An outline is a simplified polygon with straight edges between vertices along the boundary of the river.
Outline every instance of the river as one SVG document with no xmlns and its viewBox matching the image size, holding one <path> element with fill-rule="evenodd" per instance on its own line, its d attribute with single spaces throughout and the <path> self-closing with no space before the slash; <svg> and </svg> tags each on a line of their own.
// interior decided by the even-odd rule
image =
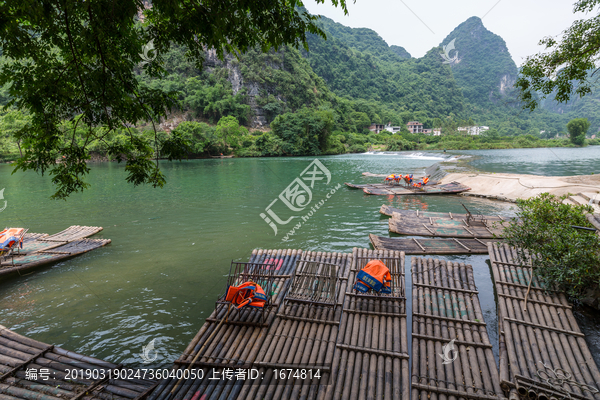
<svg viewBox="0 0 600 400">
<path fill-rule="evenodd" d="M 277 235 L 260 215 L 295 178 L 313 161 L 314 157 L 192 160 L 161 164 L 168 183 L 163 189 L 126 184 L 123 165 L 115 163 L 93 163 L 89 190 L 72 195 L 67 201 L 49 200 L 53 190 L 49 177 L 30 172 L 11 175 L 12 166 L 0 165 L 0 186 L 8 205 L 0 215 L 3 225 L 27 227 L 32 232 L 54 233 L 72 225 L 102 226 L 105 230 L 94 236 L 113 239 L 108 246 L 0 284 L 0 323 L 22 334 L 44 342 L 118 363 L 137 363 L 143 346 L 154 338 L 160 363 L 168 363 L 178 357 L 214 308 L 215 299 L 223 292 L 230 261 L 245 261 L 254 248 L 274 249 L 287 248 L 321 251 L 351 252 L 353 247 L 369 247 L 368 233 L 388 236 L 387 218 L 378 214 L 379 207 L 384 203 L 403 208 L 461 213 L 463 203 L 473 211 L 506 215 L 514 214 L 513 204 L 460 196 L 426 197 L 396 197 L 369 196 L 344 186 L 343 182 L 375 182 L 381 179 L 363 177 L 360 173 L 421 172 L 429 165 L 458 154 L 473 156 L 472 164 L 480 170 L 562 175 L 599 173 L 600 147 L 582 149 L 535 149 L 416 153 L 406 152 L 333 156 L 318 158 L 331 173 L 330 183 L 316 182 L 312 192 L 312 203 L 327 199 L 287 240 L 283 240 L 294 224 L 280 226 Z M 487 256 L 439 257 L 473 264 L 485 319 L 497 358 L 497 313 Z M 577 314 L 596 359 L 600 364 L 600 319 L 597 312 L 585 310 Z M 407 283 L 410 307 L 410 277 Z M 411 260 L 407 256 L 407 277 Z"/>
</svg>

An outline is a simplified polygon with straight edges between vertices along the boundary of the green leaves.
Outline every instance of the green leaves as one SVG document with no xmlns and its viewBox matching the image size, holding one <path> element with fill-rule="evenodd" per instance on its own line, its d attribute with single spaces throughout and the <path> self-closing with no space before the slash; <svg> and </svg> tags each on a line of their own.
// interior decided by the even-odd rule
<svg viewBox="0 0 600 400">
<path fill-rule="evenodd" d="M 571 298 L 578 298 L 590 287 L 600 284 L 600 238 L 593 232 L 574 229 L 570 225 L 589 226 L 585 213 L 594 211 L 588 206 L 572 206 L 561 202 L 568 196 L 559 197 L 545 193 L 536 197 L 516 201 L 519 208 L 517 215 L 520 221 L 513 221 L 505 228 L 504 236 L 508 244 L 518 249 L 518 253 L 521 263 L 527 262 L 530 254 L 534 261 L 536 275 L 547 287 L 556 289 L 566 292 Z"/>
<path fill-rule="evenodd" d="M 157 161 L 152 162 L 152 157 L 158 158 L 161 153 L 170 160 L 183 156 L 188 151 L 183 137 L 175 135 L 160 141 L 154 132 L 154 140 L 148 140 L 131 128 L 143 123 L 156 123 L 161 117 L 166 118 L 178 104 L 177 91 L 147 86 L 137 74 L 143 54 L 143 71 L 148 77 L 161 78 L 166 72 L 163 55 L 173 46 L 184 46 L 188 49 L 187 56 L 200 69 L 207 50 L 222 58 L 225 53 L 238 54 L 259 45 L 263 51 L 289 44 L 296 47 L 306 44 L 306 33 L 325 35 L 315 24 L 316 18 L 297 6 L 302 6 L 302 2 L 284 0 L 232 1 L 154 0 L 149 10 L 141 0 L 59 0 L 55 1 L 7 0 L 0 3 L 0 46 L 3 58 L 0 68 L 0 85 L 5 99 L 7 86 L 12 105 L 31 116 L 30 124 L 13 135 L 22 146 L 23 156 L 18 162 L 15 170 L 34 170 L 42 174 L 49 169 L 57 189 L 54 198 L 64 198 L 87 187 L 83 180 L 89 170 L 84 164 L 90 156 L 90 145 L 106 144 L 107 151 L 121 159 L 126 158 L 127 181 L 137 184 L 165 185 Z M 223 108 L 237 106 L 235 101 L 231 104 L 218 104 L 217 109 L 207 111 L 224 114 Z M 110 137 L 117 131 L 128 139 L 114 144 Z M 149 53 L 142 50 L 152 41 L 155 50 Z M 346 11 L 346 1 L 331 0 Z M 143 25 L 139 18 L 143 11 Z"/>
<path fill-rule="evenodd" d="M 596 70 L 596 62 L 600 49 L 600 15 L 595 15 L 594 17 L 575 21 L 571 27 L 564 31 L 562 39 L 558 41 L 551 37 L 545 38 L 540 41 L 540 45 L 544 45 L 548 52 L 537 54 L 528 58 L 522 67 L 520 76 L 515 84 L 520 90 L 520 98 L 524 103 L 524 107 L 533 110 L 539 106 L 540 100 L 536 94 L 540 93 L 542 98 L 552 94 L 557 102 L 564 103 L 577 97 L 582 97 L 591 92 L 594 81 L 590 76 L 591 72 Z M 575 3 L 574 12 L 581 11 L 590 11 L 594 9 L 600 4 L 600 0 L 580 0 Z"/>
<path fill-rule="evenodd" d="M 587 118 L 578 118 L 570 121 L 567 125 L 567 129 L 569 133 L 570 139 L 572 143 L 578 146 L 583 146 L 585 143 L 585 139 L 586 133 L 590 126 L 590 123 Z"/>
</svg>

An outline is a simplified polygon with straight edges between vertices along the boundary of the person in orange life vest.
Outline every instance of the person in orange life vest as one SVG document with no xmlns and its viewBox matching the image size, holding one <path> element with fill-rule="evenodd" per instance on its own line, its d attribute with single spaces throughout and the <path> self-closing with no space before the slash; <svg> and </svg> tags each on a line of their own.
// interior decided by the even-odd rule
<svg viewBox="0 0 600 400">
<path fill-rule="evenodd" d="M 245 306 L 261 308 L 266 304 L 267 298 L 264 291 L 261 286 L 253 282 L 249 281 L 237 286 L 229 286 L 227 290 L 225 300 L 232 303 L 238 310 Z"/>
<path fill-rule="evenodd" d="M 391 293 L 391 275 L 389 270 L 381 260 L 372 260 L 356 275 L 356 282 L 353 289 L 364 293 L 371 289 L 377 292 L 387 293 Z"/>
</svg>

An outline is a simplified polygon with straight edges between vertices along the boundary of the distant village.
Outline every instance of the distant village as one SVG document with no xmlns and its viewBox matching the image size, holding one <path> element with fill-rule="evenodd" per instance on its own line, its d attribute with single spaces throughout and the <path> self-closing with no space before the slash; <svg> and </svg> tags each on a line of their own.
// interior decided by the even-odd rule
<svg viewBox="0 0 600 400">
<path fill-rule="evenodd" d="M 417 121 L 409 121 L 406 125 L 406 127 L 410 133 L 414 134 L 419 133 L 436 136 L 441 136 L 441 128 L 425 129 L 423 128 L 423 124 Z M 397 133 L 402 130 L 403 126 L 391 126 L 391 124 L 383 125 L 385 124 L 372 124 L 369 128 L 369 130 L 377 134 L 385 130 L 392 133 Z M 457 130 L 466 132 L 467 134 L 474 135 L 478 135 L 485 131 L 489 130 L 489 126 L 468 126 L 464 127 L 458 127 Z"/>
</svg>

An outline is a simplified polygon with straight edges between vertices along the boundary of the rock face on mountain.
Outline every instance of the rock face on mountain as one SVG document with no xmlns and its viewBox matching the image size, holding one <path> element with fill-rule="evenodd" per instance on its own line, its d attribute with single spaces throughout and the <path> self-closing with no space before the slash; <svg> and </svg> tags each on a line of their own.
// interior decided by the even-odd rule
<svg viewBox="0 0 600 400">
<path fill-rule="evenodd" d="M 486 29 L 479 17 L 471 17 L 453 30 L 444 40 L 441 44 L 441 52 L 444 53 L 444 47 L 454 41 L 454 50 L 450 50 L 448 55 L 453 74 L 457 82 L 462 89 L 466 100 L 473 104 L 483 106 L 490 103 L 497 103 L 500 99 L 513 94 L 513 86 L 517 78 L 517 67 L 510 55 L 505 42 L 502 38 Z"/>
</svg>

